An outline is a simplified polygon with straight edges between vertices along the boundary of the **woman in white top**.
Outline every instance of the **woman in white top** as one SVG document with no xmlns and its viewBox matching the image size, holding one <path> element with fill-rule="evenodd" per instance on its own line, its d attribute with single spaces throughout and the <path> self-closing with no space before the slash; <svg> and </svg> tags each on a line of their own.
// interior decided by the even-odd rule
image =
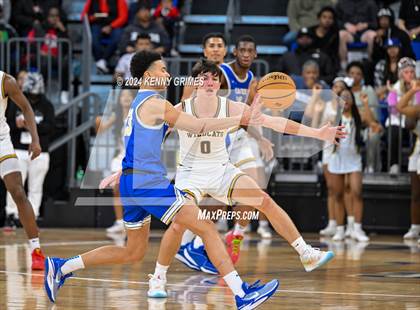
<svg viewBox="0 0 420 310">
<path fill-rule="evenodd" d="M 404 239 L 418 239 L 420 245 L 420 168 L 420 80 L 412 80 L 410 89 L 399 99 L 396 107 L 398 111 L 407 117 L 407 124 L 409 123 L 408 120 L 412 120 L 415 125 L 413 131 L 416 136 L 417 136 L 415 145 L 412 153 L 409 159 L 409 163 L 408 170 L 411 176 L 411 226 L 409 231 L 404 235 Z"/>
<path fill-rule="evenodd" d="M 330 178 L 332 191 L 334 196 L 334 201 L 335 215 L 337 223 L 337 229 L 333 239 L 335 241 L 340 241 L 345 238 L 344 225 L 344 219 L 345 211 L 344 204 L 345 182 L 345 177 L 348 176 L 354 211 L 355 221 L 351 237 L 356 240 L 362 242 L 368 241 L 369 239 L 361 228 L 363 210 L 362 189 L 362 160 L 360 150 L 363 143 L 361 131 L 362 131 L 362 120 L 355 102 L 355 98 L 351 90 L 347 87 L 340 93 L 340 97 L 344 100 L 344 104 L 341 121 L 344 126 L 347 134 L 346 138 L 342 139 L 339 146 L 335 147 L 328 163 L 328 169 L 331 174 Z M 367 104 L 368 99 L 365 96 L 363 101 Z M 369 119 L 366 123 L 369 123 Z"/>
</svg>

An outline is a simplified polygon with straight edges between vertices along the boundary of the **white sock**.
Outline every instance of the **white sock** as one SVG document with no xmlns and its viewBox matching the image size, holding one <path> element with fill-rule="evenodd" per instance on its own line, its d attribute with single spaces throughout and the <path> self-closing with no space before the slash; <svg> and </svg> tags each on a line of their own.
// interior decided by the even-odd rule
<svg viewBox="0 0 420 310">
<path fill-rule="evenodd" d="M 76 270 L 83 269 L 85 268 L 85 266 L 82 259 L 80 255 L 67 259 L 66 261 L 61 268 L 61 272 L 65 275 L 72 272 Z"/>
<path fill-rule="evenodd" d="M 245 227 L 240 225 L 239 223 L 235 223 L 234 230 L 233 229 L 233 234 L 236 235 L 244 236 L 245 231 L 246 227 L 245 225 Z"/>
<path fill-rule="evenodd" d="M 32 253 L 35 249 L 40 248 L 40 243 L 39 238 L 32 238 L 34 239 L 29 239 L 29 246 Z"/>
<path fill-rule="evenodd" d="M 245 292 L 243 291 L 242 286 L 243 282 L 236 270 L 234 270 L 223 277 L 226 283 L 232 291 L 235 296 L 243 297 L 245 296 Z"/>
<path fill-rule="evenodd" d="M 302 237 L 300 237 L 297 239 L 291 244 L 298 253 L 300 256 L 304 253 L 308 246 L 305 241 L 304 241 Z"/>
<path fill-rule="evenodd" d="M 355 220 L 354 216 L 347 216 L 347 224 L 351 226 L 352 225 L 354 224 Z"/>
<path fill-rule="evenodd" d="M 336 227 L 337 225 L 336 220 L 329 220 L 328 225 L 330 227 Z"/>
<path fill-rule="evenodd" d="M 338 227 L 337 225 L 337 229 L 336 232 L 342 234 L 344 234 L 344 226 L 343 225 L 339 225 Z"/>
<path fill-rule="evenodd" d="M 356 223 L 356 221 L 353 225 L 355 226 L 353 226 L 355 231 L 361 231 L 362 229 L 362 224 L 360 223 Z"/>
<path fill-rule="evenodd" d="M 259 227 L 267 227 L 269 226 L 269 222 L 266 220 L 260 220 L 259 223 Z"/>
<path fill-rule="evenodd" d="M 195 235 L 192 231 L 188 230 L 186 230 L 183 235 L 182 238 L 181 245 L 184 245 L 190 242 L 194 239 Z"/>
<path fill-rule="evenodd" d="M 193 243 L 194 248 L 199 248 L 199 247 L 204 245 L 202 239 L 198 236 L 197 235 L 194 239 L 194 245 Z"/>
<path fill-rule="evenodd" d="M 169 267 L 169 266 L 160 265 L 157 261 L 154 274 L 154 277 L 156 277 L 163 280 L 166 280 L 166 274 Z"/>
<path fill-rule="evenodd" d="M 412 224 L 410 230 L 413 230 L 417 232 L 420 232 L 420 225 L 416 224 Z"/>
<path fill-rule="evenodd" d="M 123 223 L 123 219 L 119 219 L 115 220 L 115 223 L 121 225 L 123 225 L 124 221 Z"/>
</svg>

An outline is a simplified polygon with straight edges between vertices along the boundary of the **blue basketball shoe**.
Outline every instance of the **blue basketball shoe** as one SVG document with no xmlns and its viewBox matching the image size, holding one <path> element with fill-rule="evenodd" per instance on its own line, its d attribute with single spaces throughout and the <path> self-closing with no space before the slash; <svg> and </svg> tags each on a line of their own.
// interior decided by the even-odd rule
<svg viewBox="0 0 420 310">
<path fill-rule="evenodd" d="M 194 241 L 188 243 L 184 251 L 185 256 L 190 262 L 194 262 L 195 265 L 198 266 L 201 271 L 206 273 L 213 274 L 218 274 L 218 271 L 211 262 L 207 254 L 203 245 L 202 245 L 197 248 L 194 247 Z"/>
<path fill-rule="evenodd" d="M 64 276 L 61 271 L 61 266 L 68 260 L 57 258 L 51 257 L 47 257 L 45 260 L 44 284 L 45 289 L 49 299 L 55 303 L 58 290 L 61 288 L 67 278 L 71 277 L 74 274 L 70 273 Z"/>
<path fill-rule="evenodd" d="M 273 280 L 265 284 L 261 285 L 259 280 L 253 284 L 249 285 L 250 284 L 244 282 L 242 285 L 242 289 L 244 290 L 245 294 L 243 297 L 235 296 L 236 303 L 237 309 L 242 310 L 246 310 L 253 309 L 257 307 L 269 299 L 276 291 L 279 285 L 279 280 Z"/>
<path fill-rule="evenodd" d="M 188 243 L 185 245 L 181 245 L 175 257 L 177 259 L 188 267 L 192 269 L 197 271 L 201 271 L 194 261 L 190 261 L 185 254 L 185 253 Z"/>
</svg>

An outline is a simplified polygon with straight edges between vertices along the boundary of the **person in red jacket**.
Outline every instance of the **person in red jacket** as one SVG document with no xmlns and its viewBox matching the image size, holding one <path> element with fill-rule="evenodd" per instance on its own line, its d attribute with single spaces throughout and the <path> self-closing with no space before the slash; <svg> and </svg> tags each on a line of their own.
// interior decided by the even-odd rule
<svg viewBox="0 0 420 310">
<path fill-rule="evenodd" d="M 109 72 L 107 63 L 116 50 L 120 38 L 122 34 L 123 28 L 128 19 L 128 8 L 125 0 L 87 0 L 81 15 L 82 20 L 86 14 L 87 15 L 91 26 L 93 53 L 96 63 L 97 68 L 101 71 L 105 73 Z M 103 47 L 103 39 L 108 39 L 107 46 Z"/>
<path fill-rule="evenodd" d="M 171 42 L 173 38 L 175 33 L 175 26 L 176 22 L 180 20 L 180 12 L 178 8 L 173 5 L 173 0 L 162 0 L 154 12 L 154 16 L 157 22 L 161 24 L 165 29 L 168 33 L 171 40 Z"/>
</svg>

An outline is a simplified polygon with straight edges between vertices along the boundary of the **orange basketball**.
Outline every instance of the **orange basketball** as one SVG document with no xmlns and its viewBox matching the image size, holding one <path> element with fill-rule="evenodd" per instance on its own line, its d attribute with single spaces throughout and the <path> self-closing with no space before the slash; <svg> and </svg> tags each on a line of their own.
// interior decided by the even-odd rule
<svg viewBox="0 0 420 310">
<path fill-rule="evenodd" d="M 291 106 L 294 103 L 296 95 L 296 86 L 292 78 L 286 74 L 281 72 L 271 72 L 264 76 L 259 82 L 257 86 L 257 93 L 260 94 L 263 104 L 266 107 L 275 110 L 284 110 Z"/>
</svg>

